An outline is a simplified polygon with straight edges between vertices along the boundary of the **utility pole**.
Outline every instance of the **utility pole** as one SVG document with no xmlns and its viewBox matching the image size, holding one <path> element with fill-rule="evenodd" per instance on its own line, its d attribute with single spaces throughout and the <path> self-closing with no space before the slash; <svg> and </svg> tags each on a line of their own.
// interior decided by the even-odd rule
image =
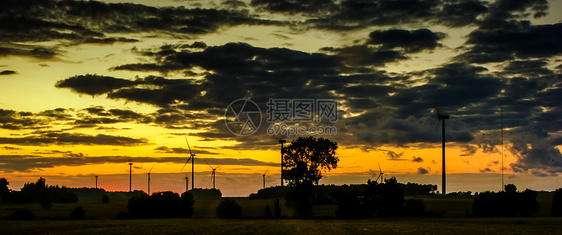
<svg viewBox="0 0 562 235">
<path fill-rule="evenodd" d="M 279 140 L 279 142 L 281 145 L 281 185 L 283 188 L 283 144 L 287 141 L 285 140 Z"/>
<path fill-rule="evenodd" d="M 442 120 L 442 190 L 443 190 L 442 194 L 445 195 L 446 195 L 446 173 L 445 154 L 445 119 L 449 119 L 449 116 L 447 115 L 438 115 L 438 119 L 441 120 Z"/>
</svg>

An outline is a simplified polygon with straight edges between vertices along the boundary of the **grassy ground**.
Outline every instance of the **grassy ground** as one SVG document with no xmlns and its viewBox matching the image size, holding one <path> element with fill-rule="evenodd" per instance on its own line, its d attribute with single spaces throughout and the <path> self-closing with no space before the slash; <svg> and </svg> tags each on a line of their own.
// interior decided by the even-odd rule
<svg viewBox="0 0 562 235">
<path fill-rule="evenodd" d="M 15 211 L 22 209 L 28 209 L 32 211 L 36 217 L 43 219 L 68 217 L 71 211 L 78 205 L 82 206 L 88 218 L 93 219 L 115 219 L 119 213 L 127 211 L 127 198 L 121 194 L 108 194 L 110 198 L 110 203 L 104 205 L 101 201 L 101 197 L 81 197 L 78 203 L 60 204 L 56 202 L 50 210 L 43 209 L 38 203 L 28 204 L 0 204 L 0 218 L 11 215 Z M 427 211 L 436 213 L 446 217 L 453 218 L 465 217 L 472 214 L 472 208 L 474 196 L 434 196 L 424 196 L 406 197 L 406 199 L 419 199 L 423 200 Z M 252 200 L 248 198 L 234 198 L 241 206 L 245 217 L 255 218 L 264 217 L 265 206 L 269 204 L 272 213 L 275 205 L 275 199 L 260 199 Z M 223 199 L 197 199 L 194 206 L 194 218 L 215 218 L 215 210 L 218 205 Z M 537 199 L 541 206 L 540 211 L 534 216 L 541 217 L 545 217 L 550 215 L 550 210 L 552 203 L 552 193 L 540 193 Z M 335 205 L 315 205 L 313 208 L 313 215 L 323 218 L 333 217 L 337 208 Z M 280 204 L 283 217 L 290 217 L 293 213 L 291 209 L 285 206 L 285 200 L 281 199 Z"/>
<path fill-rule="evenodd" d="M 559 234 L 562 218 L 460 218 L 428 219 L 397 218 L 393 219 L 345 220 L 231 220 L 205 219 L 174 219 L 152 220 L 97 220 L 75 221 L 0 221 L 0 234 L 187 234 L 302 234 L 372 234 L 376 233 L 393 234 L 525 234 Z"/>
</svg>

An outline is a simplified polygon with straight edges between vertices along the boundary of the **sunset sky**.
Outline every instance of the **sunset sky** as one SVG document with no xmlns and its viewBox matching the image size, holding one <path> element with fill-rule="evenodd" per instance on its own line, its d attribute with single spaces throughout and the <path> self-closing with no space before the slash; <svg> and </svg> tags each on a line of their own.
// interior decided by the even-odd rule
<svg viewBox="0 0 562 235">
<path fill-rule="evenodd" d="M 519 1 L 439 0 L 254 0 L 200 1 L 196 0 L 128 1 L 102 1 L 2 0 L 0 4 L 0 177 L 9 179 L 11 189 L 19 190 L 24 184 L 45 176 L 48 184 L 75 187 L 95 187 L 94 175 L 98 175 L 98 186 L 111 191 L 127 191 L 129 187 L 129 162 L 133 163 L 133 189 L 147 191 L 147 173 L 151 168 L 151 191 L 185 191 L 185 176 L 191 177 L 191 164 L 180 171 L 189 155 L 185 137 L 195 155 L 195 188 L 211 188 L 211 169 L 204 161 L 216 168 L 216 186 L 227 196 L 245 196 L 262 188 L 262 175 L 267 171 L 266 186 L 280 185 L 280 139 L 290 141 L 300 136 L 268 133 L 269 125 L 336 128 L 337 133 L 312 134 L 338 142 L 338 167 L 324 174 L 320 184 L 360 184 L 377 177 L 380 165 L 386 177 L 397 177 L 398 181 L 441 185 L 441 127 L 436 113 L 451 115 L 446 122 L 448 191 L 500 191 L 502 154 L 504 163 L 505 183 L 514 183 L 519 189 L 550 190 L 562 187 L 562 80 L 562 1 L 530 0 Z M 295 119 L 271 121 L 271 101 L 329 100 L 337 102 L 337 120 L 304 121 Z M 229 105 L 240 99 L 249 99 L 258 105 L 262 117 L 253 120 L 261 124 L 255 132 L 241 137 L 229 131 Z M 503 122 L 503 147 L 500 135 Z"/>
</svg>

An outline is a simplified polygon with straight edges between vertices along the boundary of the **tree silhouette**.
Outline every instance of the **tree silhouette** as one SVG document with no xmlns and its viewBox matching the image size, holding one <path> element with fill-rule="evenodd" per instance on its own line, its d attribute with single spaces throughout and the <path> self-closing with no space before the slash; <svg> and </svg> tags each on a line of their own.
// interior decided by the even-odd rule
<svg viewBox="0 0 562 235">
<path fill-rule="evenodd" d="M 1 202 L 5 202 L 9 201 L 8 199 L 10 192 L 9 188 L 8 187 L 9 183 L 7 179 L 3 178 L 0 178 L 0 200 Z"/>
<path fill-rule="evenodd" d="M 337 143 L 323 138 L 315 138 L 311 136 L 307 137 L 299 137 L 292 141 L 290 145 L 283 148 L 283 179 L 287 181 L 289 186 L 294 186 L 307 181 L 317 184 L 322 177 L 321 170 L 330 170 L 336 168 L 339 160 L 336 156 Z"/>
<path fill-rule="evenodd" d="M 218 218 L 223 219 L 235 219 L 242 218 L 242 209 L 241 207 L 235 200 L 227 198 L 218 205 L 216 209 L 216 214 Z"/>
<path fill-rule="evenodd" d="M 86 219 L 86 215 L 85 212 L 81 206 L 77 206 L 69 215 L 70 219 L 75 220 L 84 220 Z"/>
<path fill-rule="evenodd" d="M 276 198 L 274 208 L 274 215 L 277 219 L 278 218 L 282 215 L 281 214 L 280 202 L 278 198 Z"/>
<path fill-rule="evenodd" d="M 558 217 L 562 216 L 562 188 L 557 188 L 559 189 L 556 189 L 554 194 L 553 199 L 551 211 L 552 216 L 558 216 Z"/>
</svg>

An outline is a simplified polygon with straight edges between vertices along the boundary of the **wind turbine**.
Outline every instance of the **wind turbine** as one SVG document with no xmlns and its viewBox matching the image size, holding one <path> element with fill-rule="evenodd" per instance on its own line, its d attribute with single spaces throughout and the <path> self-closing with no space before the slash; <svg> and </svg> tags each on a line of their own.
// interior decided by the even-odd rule
<svg viewBox="0 0 562 235">
<path fill-rule="evenodd" d="M 220 166 L 216 168 L 214 168 L 207 162 L 205 161 L 207 160 L 204 160 L 207 165 L 209 165 L 209 166 L 212 170 L 211 179 L 213 187 L 211 188 L 215 189 L 215 181 L 216 183 L 215 179 L 216 173 L 215 175 L 216 169 L 220 168 Z"/>
<path fill-rule="evenodd" d="M 263 182 L 263 187 L 265 190 L 265 181 L 266 183 L 265 178 L 267 173 L 269 169 L 269 168 L 265 171 L 267 172 L 264 172 L 263 176 L 262 174 Z"/>
<path fill-rule="evenodd" d="M 98 186 L 98 175 L 94 175 L 95 177 L 95 187 L 97 190 Z"/>
<path fill-rule="evenodd" d="M 439 112 L 439 110 L 436 110 L 437 116 L 440 121 L 442 120 L 442 183 L 443 195 L 446 195 L 446 174 L 445 155 L 445 120 L 450 118 L 450 116 L 448 115 L 441 115 Z"/>
<path fill-rule="evenodd" d="M 380 177 L 381 181 L 381 185 L 383 182 L 383 176 L 384 174 L 381 169 L 380 164 L 381 163 L 378 163 L 379 169 L 379 174 L 376 180 L 374 181 L 378 181 Z"/>
<path fill-rule="evenodd" d="M 196 155 L 191 152 L 190 146 L 188 142 L 187 137 L 184 136 L 189 150 L 190 156 L 180 171 L 180 172 L 183 171 L 183 170 L 187 163 L 191 160 L 192 166 L 192 189 L 194 189 L 194 158 Z"/>
<path fill-rule="evenodd" d="M 150 170 L 149 170 L 147 174 L 148 176 L 148 194 L 150 197 L 150 184 L 151 186 L 150 181 L 150 177 L 151 173 L 150 173 L 156 164 L 154 164 Z"/>
</svg>

